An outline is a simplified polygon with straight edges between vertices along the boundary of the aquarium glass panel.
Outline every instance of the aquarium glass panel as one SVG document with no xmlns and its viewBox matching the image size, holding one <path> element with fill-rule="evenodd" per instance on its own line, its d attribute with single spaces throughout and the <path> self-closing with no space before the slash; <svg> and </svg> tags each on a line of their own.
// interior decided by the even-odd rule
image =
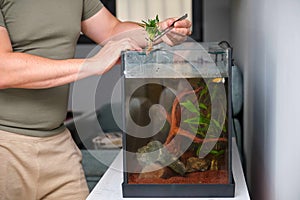
<svg viewBox="0 0 300 200">
<path fill-rule="evenodd" d="M 124 176 L 126 184 L 224 184 L 229 184 L 231 179 L 229 148 L 228 90 L 229 84 L 227 53 L 215 43 L 201 45 L 192 43 L 187 43 L 173 48 L 161 46 L 149 53 L 129 51 L 123 53 L 122 58 L 124 76 L 123 83 L 123 97 L 124 165 Z"/>
</svg>

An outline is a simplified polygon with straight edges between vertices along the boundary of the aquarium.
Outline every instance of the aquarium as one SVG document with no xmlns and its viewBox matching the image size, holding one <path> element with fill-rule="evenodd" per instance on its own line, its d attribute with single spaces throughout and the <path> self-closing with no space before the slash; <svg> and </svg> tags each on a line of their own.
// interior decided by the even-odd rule
<svg viewBox="0 0 300 200">
<path fill-rule="evenodd" d="M 231 49 L 222 47 L 215 43 L 187 43 L 175 47 L 159 46 L 151 52 L 145 52 L 126 51 L 122 53 L 122 65 L 123 81 L 122 86 L 123 152 L 123 160 L 124 180 L 122 187 L 124 197 L 234 197 L 234 181 L 232 176 L 231 157 L 231 98 L 230 92 L 231 82 Z"/>
</svg>

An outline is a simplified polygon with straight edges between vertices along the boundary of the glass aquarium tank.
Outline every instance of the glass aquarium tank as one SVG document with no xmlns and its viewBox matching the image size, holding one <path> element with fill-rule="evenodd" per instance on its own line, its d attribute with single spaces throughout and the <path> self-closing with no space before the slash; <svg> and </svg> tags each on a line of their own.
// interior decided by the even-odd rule
<svg viewBox="0 0 300 200">
<path fill-rule="evenodd" d="M 122 53 L 122 101 L 123 159 L 124 180 L 122 187 L 123 197 L 233 197 L 235 190 L 231 162 L 231 122 L 231 86 L 231 48 L 222 47 L 217 43 L 191 43 L 187 42 L 175 47 L 160 46 L 148 53 L 132 51 L 126 51 Z"/>
</svg>

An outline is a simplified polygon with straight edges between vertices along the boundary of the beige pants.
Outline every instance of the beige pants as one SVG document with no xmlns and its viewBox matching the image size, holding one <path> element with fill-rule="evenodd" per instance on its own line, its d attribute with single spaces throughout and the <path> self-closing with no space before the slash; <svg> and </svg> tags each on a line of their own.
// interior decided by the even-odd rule
<svg viewBox="0 0 300 200">
<path fill-rule="evenodd" d="M 88 190 L 84 174 L 81 163 L 82 156 L 80 151 L 74 143 L 68 130 L 62 133 L 54 136 L 42 138 L 32 137 L 10 133 L 4 131 L 0 131 L 0 200 L 36 200 L 40 199 L 47 200 L 85 200 L 88 194 Z"/>
</svg>

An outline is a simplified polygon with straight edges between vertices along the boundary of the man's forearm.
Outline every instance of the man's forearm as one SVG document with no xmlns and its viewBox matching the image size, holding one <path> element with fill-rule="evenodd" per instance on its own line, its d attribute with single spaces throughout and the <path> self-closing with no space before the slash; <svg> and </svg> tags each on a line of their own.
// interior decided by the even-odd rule
<svg viewBox="0 0 300 200">
<path fill-rule="evenodd" d="M 53 87 L 66 84 L 74 81 L 88 76 L 94 73 L 88 70 L 82 70 L 83 59 L 56 60 L 49 59 L 24 53 L 15 53 L 11 52 L 9 53 L 2 53 L 0 56 L 0 88 L 46 88 Z"/>
<path fill-rule="evenodd" d="M 77 59 L 55 60 L 41 57 L 24 53 L 12 52 L 4 52 L 0 53 L 0 88 L 33 88 L 31 89 L 48 88 L 63 85 L 93 75 L 101 75 L 111 69 L 119 60 L 121 52 L 125 50 L 141 50 L 141 48 L 133 41 L 128 38 L 125 38 L 121 40 L 108 42 L 98 53 L 93 56 L 86 59 Z"/>
<path fill-rule="evenodd" d="M 147 43 L 146 38 L 146 33 L 142 27 L 138 23 L 132 22 L 122 22 L 114 16 L 104 7 L 98 12 L 98 13 L 86 20 L 81 23 L 82 32 L 98 44 L 103 45 L 107 44 L 108 41 L 114 41 L 119 40 L 123 38 L 130 38 L 136 42 L 140 47 L 145 47 Z"/>
<path fill-rule="evenodd" d="M 130 38 L 133 40 L 142 48 L 146 47 L 147 43 L 147 36 L 145 31 L 138 23 L 132 22 L 119 22 L 114 28 L 111 34 L 113 36 L 109 38 L 101 43 L 101 45 L 105 45 L 108 41 L 113 40 L 117 40 L 123 38 Z"/>
</svg>

